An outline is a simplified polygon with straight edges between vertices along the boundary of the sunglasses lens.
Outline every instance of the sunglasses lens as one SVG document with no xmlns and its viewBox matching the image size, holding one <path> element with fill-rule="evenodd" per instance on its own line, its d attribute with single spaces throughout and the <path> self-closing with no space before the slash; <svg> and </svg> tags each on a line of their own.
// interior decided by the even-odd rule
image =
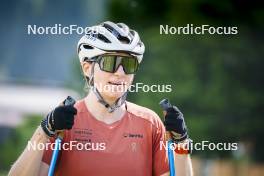
<svg viewBox="0 0 264 176">
<path fill-rule="evenodd" d="M 103 71 L 112 72 L 112 73 L 115 72 L 115 66 L 116 60 L 116 56 L 103 56 L 101 60 L 99 66 L 100 64 L 100 67 Z"/>
<path fill-rule="evenodd" d="M 128 74 L 132 74 L 136 72 L 138 68 L 138 62 L 136 58 L 128 57 L 123 57 L 122 60 L 122 65 L 127 75 Z"/>
<path fill-rule="evenodd" d="M 128 74 L 132 74 L 136 72 L 138 68 L 139 64 L 136 58 L 131 57 L 117 56 L 105 55 L 100 58 L 99 63 L 100 69 L 104 71 L 114 73 L 121 64 L 123 68 L 125 73 Z"/>
</svg>

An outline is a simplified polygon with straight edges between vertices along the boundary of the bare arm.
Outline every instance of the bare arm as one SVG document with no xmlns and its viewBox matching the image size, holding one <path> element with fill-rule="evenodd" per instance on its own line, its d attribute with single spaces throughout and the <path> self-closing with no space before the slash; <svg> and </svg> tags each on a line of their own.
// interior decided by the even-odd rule
<svg viewBox="0 0 264 176">
<path fill-rule="evenodd" d="M 42 162 L 40 167 L 39 176 L 47 176 L 48 175 L 49 165 L 43 162 Z"/>
<path fill-rule="evenodd" d="M 177 153 L 174 155 L 175 161 L 176 174 L 182 176 L 193 176 L 192 167 L 192 165 L 190 155 L 186 155 L 178 154 Z"/>
<path fill-rule="evenodd" d="M 186 155 L 174 154 L 175 170 L 175 175 L 184 176 L 193 176 L 192 165 L 190 157 L 190 155 Z M 168 173 L 170 172 L 166 173 L 160 176 L 167 176 L 171 175 Z"/>
<path fill-rule="evenodd" d="M 8 176 L 35 176 L 39 174 L 40 168 L 42 164 L 42 157 L 44 150 L 38 150 L 38 147 L 36 147 L 36 150 L 32 149 L 32 147 L 29 151 L 29 143 L 17 160 L 13 165 L 10 170 Z M 41 128 L 42 127 L 38 127 L 30 140 L 30 141 L 33 145 L 35 143 L 37 144 L 41 143 L 46 144 L 44 143 L 48 142 L 48 138 L 44 132 Z"/>
</svg>

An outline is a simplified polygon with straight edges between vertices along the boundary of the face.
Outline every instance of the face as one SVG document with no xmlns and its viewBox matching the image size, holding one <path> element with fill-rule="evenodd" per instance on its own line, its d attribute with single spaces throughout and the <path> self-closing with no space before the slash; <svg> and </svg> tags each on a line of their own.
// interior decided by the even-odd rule
<svg viewBox="0 0 264 176">
<path fill-rule="evenodd" d="M 115 73 L 106 72 L 101 70 L 98 64 L 99 63 L 95 63 L 94 70 L 94 84 L 101 95 L 107 102 L 114 102 L 124 94 L 132 83 L 134 78 L 134 74 L 126 74 L 123 69 L 123 65 L 120 65 Z M 83 66 L 83 70 L 85 75 L 89 76 L 91 72 L 91 68 L 92 64 L 90 63 L 85 62 L 81 65 Z"/>
</svg>

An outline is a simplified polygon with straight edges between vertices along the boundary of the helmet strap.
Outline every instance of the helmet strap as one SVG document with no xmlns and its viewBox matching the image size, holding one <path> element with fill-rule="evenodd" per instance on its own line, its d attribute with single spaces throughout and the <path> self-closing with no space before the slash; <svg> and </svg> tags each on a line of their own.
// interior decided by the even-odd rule
<svg viewBox="0 0 264 176">
<path fill-rule="evenodd" d="M 115 103 L 112 105 L 110 105 L 110 104 L 106 102 L 97 89 L 98 88 L 92 87 L 92 89 L 95 94 L 97 98 L 99 103 L 101 103 L 106 109 L 107 107 L 108 112 L 110 113 L 114 112 L 117 108 L 121 107 L 125 102 L 127 96 L 127 92 L 124 93 L 121 97 L 117 99 Z"/>
<path fill-rule="evenodd" d="M 97 98 L 99 103 L 101 103 L 106 109 L 107 107 L 108 112 L 110 113 L 114 112 L 117 108 L 121 107 L 125 102 L 126 105 L 125 101 L 127 96 L 127 92 L 124 93 L 121 97 L 117 99 L 113 105 L 111 105 L 104 100 L 104 99 L 98 90 L 94 85 L 94 70 L 95 62 L 92 63 L 91 73 L 89 77 L 89 82 L 88 82 L 90 86 L 92 91 L 93 91 Z M 127 107 L 126 108 L 127 110 Z"/>
</svg>

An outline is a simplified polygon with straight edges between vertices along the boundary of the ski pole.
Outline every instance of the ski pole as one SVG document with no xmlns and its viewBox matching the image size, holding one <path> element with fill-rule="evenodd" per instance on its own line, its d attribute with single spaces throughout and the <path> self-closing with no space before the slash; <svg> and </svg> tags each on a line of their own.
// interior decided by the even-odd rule
<svg viewBox="0 0 264 176">
<path fill-rule="evenodd" d="M 55 169 L 56 165 L 56 163 L 59 153 L 61 147 L 60 147 L 64 136 L 64 132 L 62 131 L 61 130 L 58 134 L 58 135 L 55 141 L 55 148 L 53 152 L 51 161 L 48 173 L 48 176 L 53 176 L 54 174 Z M 64 104 L 64 106 L 70 105 L 74 105 L 75 104 L 75 100 L 71 97 L 69 96 L 65 99 Z"/>
<path fill-rule="evenodd" d="M 169 131 L 167 131 L 166 134 L 167 145 L 168 145 L 167 147 L 169 163 L 170 175 L 171 176 L 175 176 L 175 171 L 174 156 L 173 149 L 172 151 L 171 146 L 173 142 L 173 141 L 171 137 L 171 135 Z M 172 106 L 169 101 L 168 99 L 164 99 L 159 103 L 163 110 L 164 117 L 166 115 L 167 111 L 167 109 L 172 107 Z"/>
</svg>

